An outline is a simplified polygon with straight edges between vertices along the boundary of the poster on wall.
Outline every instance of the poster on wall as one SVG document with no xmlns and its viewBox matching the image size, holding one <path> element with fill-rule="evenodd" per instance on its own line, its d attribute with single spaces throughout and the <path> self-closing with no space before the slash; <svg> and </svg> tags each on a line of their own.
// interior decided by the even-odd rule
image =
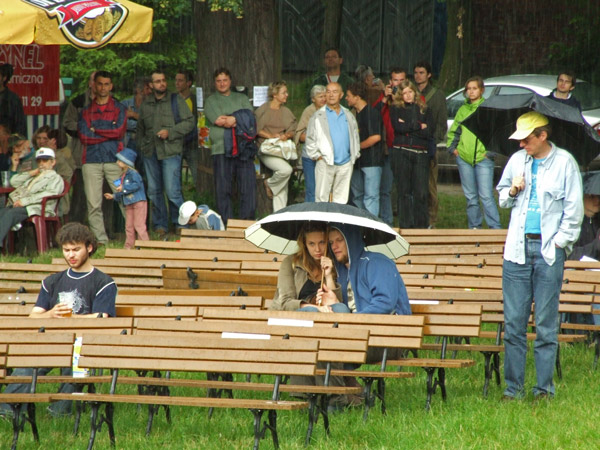
<svg viewBox="0 0 600 450">
<path fill-rule="evenodd" d="M 60 50 L 58 45 L 33 45 L 0 45 L 0 64 L 8 63 L 13 66 L 14 72 L 8 87 L 21 97 L 25 115 L 50 115 L 59 113 L 59 104 Z"/>
</svg>

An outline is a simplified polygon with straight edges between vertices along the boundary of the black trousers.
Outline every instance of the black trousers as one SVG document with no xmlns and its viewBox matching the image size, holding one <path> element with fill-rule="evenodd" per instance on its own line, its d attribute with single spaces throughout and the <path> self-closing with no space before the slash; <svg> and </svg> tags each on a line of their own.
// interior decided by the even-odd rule
<svg viewBox="0 0 600 450">
<path fill-rule="evenodd" d="M 222 154 L 220 155 L 213 155 L 213 165 L 217 210 L 226 226 L 228 219 L 233 217 L 232 200 L 232 185 L 235 177 L 237 183 L 240 201 L 239 216 L 240 219 L 255 220 L 256 200 L 256 177 L 255 168 L 253 160 L 241 160 L 238 158 L 227 158 Z"/>
<path fill-rule="evenodd" d="M 398 219 L 400 228 L 427 228 L 429 224 L 428 200 L 429 194 L 429 172 L 430 160 L 427 152 L 415 152 L 399 148 L 391 148 L 392 164 L 392 170 L 397 184 L 398 198 Z"/>
</svg>

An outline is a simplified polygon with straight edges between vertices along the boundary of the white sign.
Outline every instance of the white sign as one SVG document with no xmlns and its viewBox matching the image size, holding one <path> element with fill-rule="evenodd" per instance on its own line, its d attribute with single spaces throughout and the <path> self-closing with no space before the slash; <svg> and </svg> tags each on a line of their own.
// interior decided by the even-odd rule
<svg viewBox="0 0 600 450">
<path fill-rule="evenodd" d="M 313 327 L 315 321 L 309 320 L 292 319 L 278 318 L 268 318 L 268 325 L 288 326 L 303 327 Z"/>
<path fill-rule="evenodd" d="M 259 107 L 268 101 L 268 86 L 254 86 L 253 89 L 253 106 L 255 107 Z"/>
<path fill-rule="evenodd" d="M 205 109 L 203 107 L 203 88 L 201 87 L 196 87 L 196 95 L 197 105 L 197 109 L 201 110 Z"/>
<path fill-rule="evenodd" d="M 233 339 L 250 339 L 265 340 L 269 340 L 271 336 L 270 335 L 262 334 L 241 333 L 233 332 L 223 332 L 222 334 L 222 338 Z"/>
</svg>

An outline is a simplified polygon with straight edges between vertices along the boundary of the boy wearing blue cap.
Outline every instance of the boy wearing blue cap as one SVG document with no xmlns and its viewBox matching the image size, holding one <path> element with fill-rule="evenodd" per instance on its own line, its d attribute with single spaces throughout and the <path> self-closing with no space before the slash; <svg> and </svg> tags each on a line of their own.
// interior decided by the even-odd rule
<svg viewBox="0 0 600 450">
<path fill-rule="evenodd" d="M 134 245 L 136 231 L 139 240 L 149 240 L 146 226 L 147 208 L 147 201 L 142 178 L 134 167 L 135 160 L 137 155 L 133 150 L 126 148 L 116 154 L 117 164 L 122 170 L 121 178 L 115 181 L 117 188 L 115 193 L 104 193 L 106 199 L 113 199 L 124 204 L 126 216 L 126 239 L 124 249 L 131 249 Z"/>
</svg>

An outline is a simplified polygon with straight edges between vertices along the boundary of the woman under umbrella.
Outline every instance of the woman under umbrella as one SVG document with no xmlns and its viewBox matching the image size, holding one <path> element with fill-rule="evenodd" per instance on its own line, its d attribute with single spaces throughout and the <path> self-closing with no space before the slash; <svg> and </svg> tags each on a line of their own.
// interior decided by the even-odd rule
<svg viewBox="0 0 600 450">
<path fill-rule="evenodd" d="M 308 222 L 302 228 L 297 239 L 298 251 L 294 254 L 287 256 L 284 260 L 279 271 L 277 287 L 271 308 L 278 310 L 291 310 L 331 312 L 350 312 L 347 306 L 341 302 L 342 296 L 340 286 L 336 287 L 335 276 L 332 259 L 328 255 L 327 226 L 321 222 Z M 328 288 L 336 293 L 337 302 L 329 301 L 317 305 L 316 295 L 323 279 Z"/>
</svg>

